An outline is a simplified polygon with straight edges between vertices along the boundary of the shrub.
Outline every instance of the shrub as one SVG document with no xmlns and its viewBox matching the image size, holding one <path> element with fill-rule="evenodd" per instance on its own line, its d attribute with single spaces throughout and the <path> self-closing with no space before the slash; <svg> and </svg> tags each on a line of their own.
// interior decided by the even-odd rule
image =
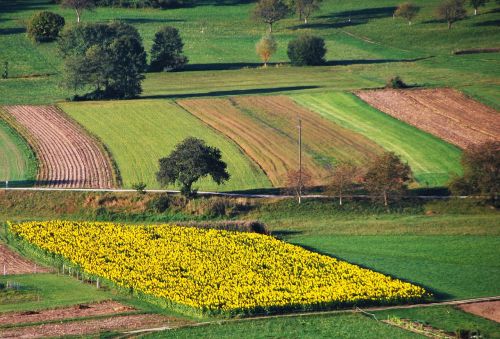
<svg viewBox="0 0 500 339">
<path fill-rule="evenodd" d="M 142 194 L 146 194 L 146 192 L 145 190 L 147 185 L 143 182 L 140 182 L 132 184 L 132 188 L 138 192 L 136 193 Z"/>
<path fill-rule="evenodd" d="M 399 89 L 407 88 L 408 87 L 404 82 L 399 76 L 394 76 L 387 80 L 386 84 L 386 88 Z"/>
<path fill-rule="evenodd" d="M 163 194 L 153 199 L 149 202 L 149 205 L 150 209 L 157 213 L 162 213 L 166 211 L 169 207 L 170 203 L 170 199 L 167 194 Z"/>
<path fill-rule="evenodd" d="M 46 11 L 42 11 L 33 15 L 33 16 L 28 23 L 27 29 L 27 33 L 30 38 L 31 39 L 36 42 L 47 42 L 55 40 L 59 35 L 60 30 L 62 29 L 65 24 L 65 21 L 63 17 L 57 14 L 50 12 Z"/>
<path fill-rule="evenodd" d="M 325 61 L 324 57 L 326 52 L 325 44 L 323 39 L 319 37 L 308 35 L 303 35 L 291 41 L 288 45 L 288 49 L 287 53 L 292 65 L 296 66 L 315 65 L 322 65 Z"/>
<path fill-rule="evenodd" d="M 182 50 L 184 45 L 180 36 L 178 29 L 170 26 L 163 26 L 155 35 L 154 42 L 151 51 L 151 61 L 150 70 L 156 71 L 173 70 L 182 68 L 188 61 L 187 57 L 182 54 Z"/>
</svg>

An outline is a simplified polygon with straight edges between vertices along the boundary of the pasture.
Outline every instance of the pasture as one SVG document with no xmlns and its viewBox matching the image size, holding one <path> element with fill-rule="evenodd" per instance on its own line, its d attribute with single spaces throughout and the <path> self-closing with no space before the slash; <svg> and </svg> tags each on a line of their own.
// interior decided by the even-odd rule
<svg viewBox="0 0 500 339">
<path fill-rule="evenodd" d="M 260 168 L 248 158 L 236 144 L 209 128 L 174 102 L 165 100 L 140 100 L 123 103 L 118 101 L 83 103 L 60 103 L 60 107 L 73 118 L 101 140 L 108 148 L 118 167 L 124 187 L 130 188 L 135 183 L 144 182 L 148 188 L 159 188 L 155 174 L 159 169 L 158 160 L 162 157 L 167 156 L 178 142 L 189 136 L 199 137 L 205 140 L 209 145 L 219 147 L 222 151 L 223 158 L 228 164 L 228 170 L 232 178 L 225 184 L 218 186 L 210 179 L 205 179 L 196 184 L 201 190 L 241 190 L 259 187 L 270 187 L 270 182 Z"/>
</svg>

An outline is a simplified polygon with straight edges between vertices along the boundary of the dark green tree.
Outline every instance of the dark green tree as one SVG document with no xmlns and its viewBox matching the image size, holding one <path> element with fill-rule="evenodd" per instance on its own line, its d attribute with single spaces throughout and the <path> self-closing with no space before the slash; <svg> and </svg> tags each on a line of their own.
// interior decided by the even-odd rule
<svg viewBox="0 0 500 339">
<path fill-rule="evenodd" d="M 63 31 L 58 43 L 60 53 L 64 60 L 64 86 L 74 90 L 89 88 L 93 91 L 83 97 L 90 99 L 115 98 L 132 98 L 141 93 L 141 82 L 144 78 L 143 74 L 146 69 L 146 56 L 139 33 L 132 25 L 116 22 L 109 24 L 101 24 L 97 23 L 77 25 Z"/>
<path fill-rule="evenodd" d="M 55 40 L 58 37 L 61 30 L 65 26 L 65 21 L 63 17 L 55 13 L 50 12 L 46 11 L 42 11 L 34 14 L 32 18 L 29 21 L 27 27 L 27 33 L 30 38 L 31 39 L 36 42 L 47 42 Z"/>
<path fill-rule="evenodd" d="M 209 146 L 202 140 L 194 137 L 188 137 L 176 146 L 169 156 L 159 159 L 159 170 L 156 175 L 157 181 L 163 186 L 178 183 L 181 185 L 181 194 L 187 197 L 191 197 L 197 194 L 192 189 L 192 185 L 198 180 L 209 175 L 213 181 L 219 185 L 230 179 L 230 174 L 226 171 L 227 166 L 225 162 L 221 160 L 221 151 L 217 148 Z"/>
<path fill-rule="evenodd" d="M 492 200 L 496 200 L 500 191 L 500 141 L 489 141 L 478 145 L 471 146 L 464 151 L 461 162 L 464 170 L 463 176 L 455 178 L 450 185 L 450 189 L 454 194 L 458 195 L 481 194 L 488 195 Z"/>
<path fill-rule="evenodd" d="M 408 184 L 412 178 L 412 171 L 408 164 L 404 163 L 399 156 L 392 152 L 386 152 L 377 157 L 369 164 L 365 175 L 364 176 L 364 183 L 365 187 L 371 194 L 382 197 L 385 206 L 388 206 L 388 200 L 390 195 L 396 197 L 403 193 L 406 189 Z"/>
<path fill-rule="evenodd" d="M 273 24 L 278 21 L 286 17 L 290 12 L 290 8 L 281 0 L 259 0 L 253 10 L 252 15 L 254 19 L 265 23 L 269 25 L 269 33 L 272 33 L 273 29 Z"/>
<path fill-rule="evenodd" d="M 451 29 L 453 23 L 460 20 L 464 19 L 466 16 L 466 10 L 464 6 L 466 0 L 444 0 L 437 9 L 437 14 L 438 18 L 443 20 L 448 23 L 448 29 Z"/>
<path fill-rule="evenodd" d="M 470 6 L 474 8 L 474 15 L 477 15 L 477 10 L 478 12 L 479 7 L 484 7 L 489 0 L 470 0 Z"/>
<path fill-rule="evenodd" d="M 155 35 L 151 52 L 151 62 L 150 69 L 154 71 L 173 70 L 182 68 L 188 61 L 187 57 L 183 55 L 183 47 L 184 45 L 180 36 L 178 29 L 170 26 L 163 26 Z"/>
<path fill-rule="evenodd" d="M 288 47 L 287 53 L 292 65 L 296 66 L 317 65 L 322 65 L 325 61 L 324 57 L 326 53 L 325 43 L 323 39 L 319 37 L 308 35 L 302 35 L 297 38 L 289 42 Z"/>
</svg>

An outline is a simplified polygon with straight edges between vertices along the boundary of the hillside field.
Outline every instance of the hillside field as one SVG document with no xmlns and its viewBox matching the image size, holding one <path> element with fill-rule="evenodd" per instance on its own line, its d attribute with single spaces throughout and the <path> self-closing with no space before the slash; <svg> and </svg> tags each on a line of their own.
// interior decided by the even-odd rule
<svg viewBox="0 0 500 339">
<path fill-rule="evenodd" d="M 124 187 L 130 188 L 134 183 L 145 182 L 148 188 L 159 188 L 155 175 L 159 168 L 158 160 L 168 155 L 177 143 L 189 136 L 199 137 L 205 140 L 209 145 L 219 147 L 222 151 L 223 158 L 228 164 L 228 171 L 231 175 L 231 179 L 225 184 L 218 186 L 210 179 L 205 179 L 194 185 L 203 190 L 241 190 L 259 187 L 265 188 L 270 186 L 270 182 L 260 168 L 249 159 L 245 155 L 237 145 L 212 130 L 172 101 L 164 100 L 141 100 L 124 102 L 117 101 L 85 103 L 59 103 L 62 109 L 100 139 L 109 149 L 118 166 Z"/>
</svg>

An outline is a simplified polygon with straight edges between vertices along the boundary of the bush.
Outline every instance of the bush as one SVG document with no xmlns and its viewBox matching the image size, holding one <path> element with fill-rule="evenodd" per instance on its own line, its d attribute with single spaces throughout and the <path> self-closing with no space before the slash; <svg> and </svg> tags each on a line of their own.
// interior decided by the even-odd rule
<svg viewBox="0 0 500 339">
<path fill-rule="evenodd" d="M 183 45 L 184 45 L 177 29 L 170 26 L 163 26 L 155 35 L 154 42 L 151 51 L 151 62 L 150 69 L 154 71 L 176 70 L 182 68 L 188 61 L 187 57 L 182 54 Z"/>
<path fill-rule="evenodd" d="M 162 213 L 166 211 L 169 207 L 170 205 L 170 199 L 167 194 L 163 194 L 159 196 L 150 201 L 149 205 L 151 210 L 152 210 L 157 213 Z"/>
<path fill-rule="evenodd" d="M 404 81 L 398 76 L 397 76 L 390 78 L 386 83 L 386 88 L 397 89 L 401 89 L 409 87 L 404 83 Z"/>
<path fill-rule="evenodd" d="M 326 52 L 325 43 L 323 39 L 319 37 L 307 35 L 303 35 L 291 41 L 288 45 L 288 49 L 287 53 L 292 65 L 296 66 L 315 65 L 322 65 L 325 61 L 324 57 Z"/>
<path fill-rule="evenodd" d="M 65 21 L 63 17 L 57 14 L 50 12 L 46 11 L 42 11 L 33 15 L 33 16 L 28 23 L 27 28 L 27 33 L 30 38 L 31 39 L 36 42 L 47 42 L 55 40 L 59 35 L 60 30 L 62 29 L 65 24 Z"/>
</svg>

